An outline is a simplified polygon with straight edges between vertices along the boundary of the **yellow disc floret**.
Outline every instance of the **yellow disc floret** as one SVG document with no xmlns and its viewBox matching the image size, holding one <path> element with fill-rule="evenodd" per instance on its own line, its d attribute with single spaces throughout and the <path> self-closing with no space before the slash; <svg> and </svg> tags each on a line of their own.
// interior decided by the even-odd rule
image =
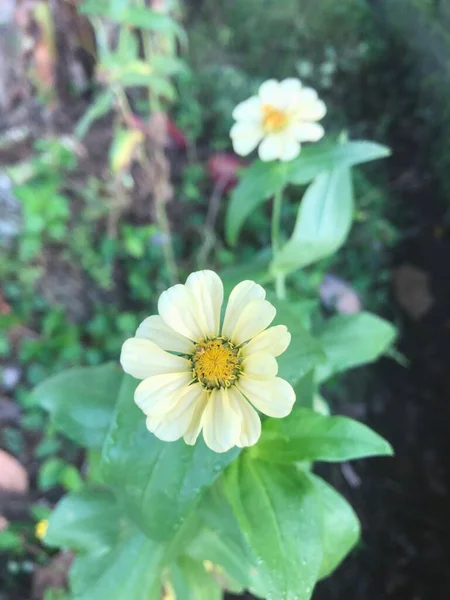
<svg viewBox="0 0 450 600">
<path fill-rule="evenodd" d="M 273 105 L 265 104 L 262 106 L 263 120 L 263 128 L 266 133 L 277 133 L 285 128 L 289 121 L 289 117 L 287 113 L 272 106 Z"/>
<path fill-rule="evenodd" d="M 241 360 L 239 350 L 230 342 L 222 337 L 209 340 L 201 340 L 196 346 L 192 358 L 193 372 L 194 378 L 198 380 L 202 385 L 208 389 L 221 388 L 227 388 L 236 382 L 241 372 Z"/>
</svg>

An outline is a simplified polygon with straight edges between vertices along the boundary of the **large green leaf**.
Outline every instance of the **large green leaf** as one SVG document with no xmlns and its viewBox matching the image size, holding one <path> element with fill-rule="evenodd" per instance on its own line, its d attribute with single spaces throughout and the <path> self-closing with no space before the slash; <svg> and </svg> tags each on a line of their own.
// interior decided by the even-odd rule
<svg viewBox="0 0 450 600">
<path fill-rule="evenodd" d="M 240 583 L 243 588 L 260 591 L 255 575 L 257 571 L 257 562 L 237 522 L 236 518 L 224 493 L 222 479 L 219 479 L 205 494 L 198 509 L 202 518 L 203 524 L 187 548 L 187 553 L 197 560 L 207 560 L 223 568 L 229 577 Z"/>
<path fill-rule="evenodd" d="M 244 455 L 241 459 L 235 462 L 226 473 L 225 480 L 227 494 L 241 528 L 258 560 L 259 575 L 265 588 L 265 599 L 270 600 L 306 600 L 310 598 L 317 578 L 322 560 L 322 550 L 320 512 L 314 486 L 306 475 L 293 467 L 266 464 L 251 459 L 248 455 Z"/>
<path fill-rule="evenodd" d="M 225 230 L 228 243 L 234 245 L 237 240 L 241 227 L 250 214 L 254 211 L 257 206 L 283 189 L 287 182 L 286 176 L 287 170 L 286 165 L 277 161 L 267 163 L 257 160 L 243 172 L 238 184 L 231 195 L 225 222 Z"/>
<path fill-rule="evenodd" d="M 206 571 L 202 563 L 187 557 L 181 557 L 171 569 L 170 573 L 170 577 L 175 593 L 176 600 L 222 600 L 223 597 L 221 588 L 217 581 Z"/>
<path fill-rule="evenodd" d="M 321 173 L 308 188 L 300 205 L 293 233 L 290 238 L 273 259 L 271 267 L 272 272 L 282 272 L 286 273 L 311 264 L 336 252 L 345 241 L 350 230 L 353 217 L 354 203 L 350 169 L 346 167 L 341 167 Z"/>
<path fill-rule="evenodd" d="M 339 167 L 349 167 L 379 159 L 384 158 L 390 155 L 390 151 L 387 147 L 373 142 L 365 141 L 344 141 L 340 143 L 331 143 L 324 139 L 323 143 L 310 145 L 306 148 L 302 149 L 301 153 L 297 159 L 289 163 L 287 177 L 290 184 L 300 185 L 308 183 L 314 179 L 321 171 L 329 171 Z"/>
<path fill-rule="evenodd" d="M 362 312 L 357 314 L 347 315 L 338 315 L 328 320 L 317 335 L 326 353 L 327 361 L 319 366 L 317 372 L 318 381 L 323 381 L 336 373 L 374 361 L 390 347 L 396 338 L 396 330 L 390 322 L 370 313 Z"/>
<path fill-rule="evenodd" d="M 226 239 L 231 244 L 235 244 L 241 229 L 245 221 L 259 205 L 289 184 L 302 185 L 310 182 L 323 171 L 329 171 L 339 167 L 349 167 L 388 156 L 390 152 L 388 148 L 372 142 L 364 141 L 348 141 L 340 143 L 324 140 L 320 143 L 310 145 L 304 148 L 297 159 L 289 163 L 280 164 L 276 161 L 267 163 L 257 160 L 243 172 L 239 183 L 232 193 L 226 217 Z"/>
<path fill-rule="evenodd" d="M 133 526 L 129 526 L 124 528 L 116 544 L 106 551 L 93 553 L 81 554 L 75 559 L 70 574 L 70 584 L 73 600 L 161 600 L 161 577 L 166 551 L 165 546 L 148 538 Z"/>
<path fill-rule="evenodd" d="M 272 302 L 277 311 L 273 325 L 282 324 L 286 326 L 291 334 L 291 342 L 286 351 L 277 358 L 279 369 L 279 376 L 287 380 L 291 385 L 295 385 L 301 378 L 313 368 L 325 360 L 325 355 L 321 345 L 305 328 L 303 324 L 304 320 L 303 310 L 305 305 L 302 303 L 292 303 L 283 300 L 279 300 L 272 295 L 267 298 Z"/>
<path fill-rule="evenodd" d="M 109 491 L 97 488 L 87 488 L 82 491 L 70 494 L 61 500 L 50 517 L 49 524 L 45 539 L 47 545 L 73 550 L 77 553 L 70 575 L 71 588 L 73 600 L 122 600 L 127 597 L 136 600 L 160 600 L 161 568 L 167 552 L 166 547 L 148 539 L 124 518 L 113 494 Z"/>
<path fill-rule="evenodd" d="M 120 511 L 116 499 L 110 491 L 96 488 L 87 489 L 69 494 L 60 501 L 51 515 L 48 528 L 45 537 L 45 544 L 81 552 L 91 552 L 100 551 L 113 545 L 118 535 L 118 522 L 120 518 Z"/>
<path fill-rule="evenodd" d="M 102 471 L 105 482 L 114 488 L 128 515 L 144 532 L 154 539 L 161 540 L 169 540 L 179 532 L 207 488 L 217 479 L 224 468 L 232 461 L 239 451 L 235 449 L 223 454 L 217 454 L 210 450 L 200 438 L 194 447 L 185 444 L 182 440 L 172 443 L 162 442 L 146 429 L 145 416 L 135 404 L 133 398 L 134 391 L 138 382 L 125 375 L 122 385 L 111 428 L 105 442 L 102 455 Z"/>
<path fill-rule="evenodd" d="M 100 448 L 110 424 L 119 388 L 123 373 L 115 363 L 110 363 L 94 367 L 77 367 L 62 372 L 44 381 L 35 388 L 32 393 L 32 399 L 50 413 L 51 420 L 57 430 L 84 447 L 93 448 Z"/>
<path fill-rule="evenodd" d="M 322 512 L 322 527 L 323 557 L 319 577 L 323 578 L 329 575 L 337 568 L 360 538 L 360 524 L 357 516 L 347 500 L 332 487 L 319 477 L 312 474 L 308 474 L 316 489 Z"/>
<path fill-rule="evenodd" d="M 340 416 L 335 417 L 319 414 L 310 409 L 298 407 L 287 417 L 279 420 L 271 419 L 265 422 L 260 440 L 250 451 L 253 456 L 266 461 L 276 463 L 288 463 L 319 460 L 330 462 L 344 461 L 371 456 L 393 455 L 392 448 L 388 442 L 368 427 L 352 419 Z"/>
</svg>

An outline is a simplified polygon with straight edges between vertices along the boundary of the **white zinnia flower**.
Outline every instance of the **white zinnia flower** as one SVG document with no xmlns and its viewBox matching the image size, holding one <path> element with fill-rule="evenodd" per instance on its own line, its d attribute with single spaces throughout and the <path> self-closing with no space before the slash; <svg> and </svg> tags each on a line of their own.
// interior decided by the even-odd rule
<svg viewBox="0 0 450 600">
<path fill-rule="evenodd" d="M 284 161 L 289 161 L 297 157 L 301 149 L 301 142 L 314 142 L 322 138 L 324 134 L 324 128 L 316 122 L 320 120 L 326 115 L 326 108 L 324 102 L 318 98 L 317 92 L 310 88 L 303 87 L 300 81 L 294 77 L 279 82 L 273 79 L 264 82 L 259 89 L 258 96 L 254 96 L 237 105 L 233 112 L 233 117 L 236 121 L 230 132 L 234 149 L 237 154 L 245 156 L 254 150 L 259 143 L 259 158 L 264 161 L 271 161 L 277 159 Z"/>
<path fill-rule="evenodd" d="M 222 281 L 216 273 L 207 270 L 192 273 L 188 278 L 185 285 L 177 284 L 161 294 L 158 304 L 159 315 L 147 317 L 137 329 L 136 336 L 125 341 L 121 354 L 121 364 L 126 372 L 142 381 L 135 391 L 135 401 L 147 417 L 147 428 L 163 441 L 174 441 L 183 437 L 187 444 L 194 445 L 201 430 L 207 445 L 216 452 L 224 452 L 235 446 L 243 447 L 256 444 L 261 432 L 261 422 L 255 408 L 266 415 L 280 418 L 289 414 L 295 401 L 295 393 L 289 382 L 277 377 L 278 366 L 275 357 L 286 350 L 291 336 L 284 325 L 267 328 L 274 319 L 277 310 L 265 298 L 265 289 L 251 281 L 242 281 L 231 292 L 222 323 L 221 314 L 224 293 Z"/>
</svg>

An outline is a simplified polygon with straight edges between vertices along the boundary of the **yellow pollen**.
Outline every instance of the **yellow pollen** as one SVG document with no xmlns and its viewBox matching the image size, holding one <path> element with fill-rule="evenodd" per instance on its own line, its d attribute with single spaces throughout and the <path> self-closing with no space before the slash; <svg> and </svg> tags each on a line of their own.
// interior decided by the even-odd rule
<svg viewBox="0 0 450 600">
<path fill-rule="evenodd" d="M 229 388 L 239 377 L 241 370 L 240 364 L 241 362 L 239 350 L 230 342 L 222 338 L 217 338 L 210 340 L 202 340 L 196 346 L 192 359 L 193 375 L 206 389 Z"/>
<path fill-rule="evenodd" d="M 275 133 L 280 131 L 285 128 L 289 121 L 289 117 L 287 113 L 272 106 L 273 105 L 265 104 L 262 106 L 263 118 L 263 129 L 268 133 Z"/>
</svg>

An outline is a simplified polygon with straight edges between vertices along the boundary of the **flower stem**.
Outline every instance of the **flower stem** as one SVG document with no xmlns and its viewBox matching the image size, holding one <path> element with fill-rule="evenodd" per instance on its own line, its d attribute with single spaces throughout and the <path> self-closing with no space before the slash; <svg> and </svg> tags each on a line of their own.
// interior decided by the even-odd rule
<svg viewBox="0 0 450 600">
<path fill-rule="evenodd" d="M 281 223 L 281 210 L 282 206 L 283 188 L 277 191 L 274 197 L 273 204 L 272 218 L 271 231 L 273 256 L 275 257 L 279 253 L 281 245 L 280 235 Z M 282 299 L 286 299 L 285 274 L 283 273 L 277 273 L 275 283 L 275 289 L 277 298 Z"/>
</svg>

